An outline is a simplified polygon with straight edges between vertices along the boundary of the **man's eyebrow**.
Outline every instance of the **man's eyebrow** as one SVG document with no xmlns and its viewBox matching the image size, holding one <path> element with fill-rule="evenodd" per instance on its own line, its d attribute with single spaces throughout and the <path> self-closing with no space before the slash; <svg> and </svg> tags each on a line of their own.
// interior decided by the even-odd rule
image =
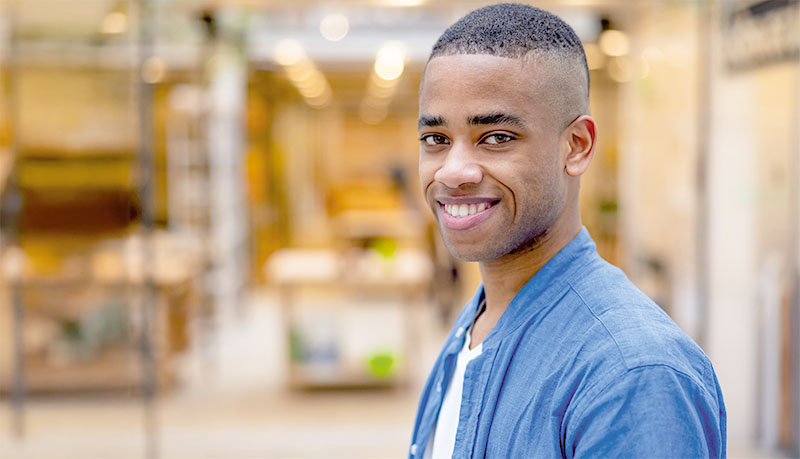
<svg viewBox="0 0 800 459">
<path fill-rule="evenodd" d="M 418 123 L 418 128 L 425 127 L 429 127 L 446 126 L 446 123 L 442 117 L 438 116 L 420 116 Z"/>
<path fill-rule="evenodd" d="M 502 113 L 489 113 L 491 114 L 476 115 L 468 119 L 469 125 L 487 125 L 508 124 L 520 127 L 524 126 L 524 123 L 521 118 L 513 115 Z"/>
</svg>

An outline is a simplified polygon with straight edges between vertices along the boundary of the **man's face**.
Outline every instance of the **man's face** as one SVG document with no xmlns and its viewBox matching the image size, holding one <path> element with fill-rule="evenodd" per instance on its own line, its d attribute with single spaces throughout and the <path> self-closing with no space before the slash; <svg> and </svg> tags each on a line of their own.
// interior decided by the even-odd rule
<svg viewBox="0 0 800 459">
<path fill-rule="evenodd" d="M 454 55 L 436 57 L 428 63 L 420 89 L 420 143 L 419 175 L 425 197 L 436 218 L 446 245 L 456 258 L 473 261 L 487 261 L 527 249 L 550 229 L 563 213 L 566 201 L 568 180 L 564 162 L 569 146 L 562 138 L 563 119 L 554 107 L 548 89 L 547 68 L 529 59 L 511 59 L 488 55 Z"/>
</svg>

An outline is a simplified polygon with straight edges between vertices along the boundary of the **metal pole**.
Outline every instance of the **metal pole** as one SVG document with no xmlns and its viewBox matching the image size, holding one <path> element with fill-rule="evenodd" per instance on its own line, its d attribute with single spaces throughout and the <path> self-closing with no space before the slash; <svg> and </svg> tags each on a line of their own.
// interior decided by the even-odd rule
<svg viewBox="0 0 800 459">
<path fill-rule="evenodd" d="M 148 62 L 154 56 L 155 16 L 150 0 L 138 0 L 139 28 L 139 57 L 137 78 L 138 84 L 139 152 L 138 190 L 141 213 L 140 231 L 143 251 L 141 310 L 141 326 L 139 347 L 142 372 L 142 391 L 144 407 L 145 451 L 146 458 L 157 458 L 159 454 L 157 407 L 157 370 L 154 339 L 157 292 L 153 275 L 154 249 L 153 242 L 154 223 L 153 180 L 154 171 L 153 148 L 152 85 L 143 78 Z"/>
</svg>

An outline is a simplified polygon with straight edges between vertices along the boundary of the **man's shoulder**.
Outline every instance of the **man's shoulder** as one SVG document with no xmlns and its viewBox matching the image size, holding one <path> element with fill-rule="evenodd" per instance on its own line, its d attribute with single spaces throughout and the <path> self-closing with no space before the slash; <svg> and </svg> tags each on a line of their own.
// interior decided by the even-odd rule
<svg viewBox="0 0 800 459">
<path fill-rule="evenodd" d="M 654 302 L 636 287 L 620 269 L 604 261 L 593 264 L 584 274 L 569 281 L 570 291 L 579 299 L 577 308 L 590 319 L 591 326 L 581 338 L 586 342 L 578 342 L 579 348 L 577 360 L 602 362 L 609 366 L 609 374 L 626 372 L 647 367 L 666 367 L 687 375 L 703 385 L 713 384 L 713 372 L 708 358 L 696 343 Z"/>
</svg>

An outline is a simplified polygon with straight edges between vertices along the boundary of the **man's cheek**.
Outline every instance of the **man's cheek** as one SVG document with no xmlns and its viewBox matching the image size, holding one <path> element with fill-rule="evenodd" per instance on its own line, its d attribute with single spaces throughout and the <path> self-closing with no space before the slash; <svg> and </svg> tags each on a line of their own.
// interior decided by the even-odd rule
<svg viewBox="0 0 800 459">
<path fill-rule="evenodd" d="M 425 196 L 428 192 L 433 182 L 433 171 L 430 165 L 421 162 L 419 169 L 419 178 L 422 191 Z"/>
</svg>

